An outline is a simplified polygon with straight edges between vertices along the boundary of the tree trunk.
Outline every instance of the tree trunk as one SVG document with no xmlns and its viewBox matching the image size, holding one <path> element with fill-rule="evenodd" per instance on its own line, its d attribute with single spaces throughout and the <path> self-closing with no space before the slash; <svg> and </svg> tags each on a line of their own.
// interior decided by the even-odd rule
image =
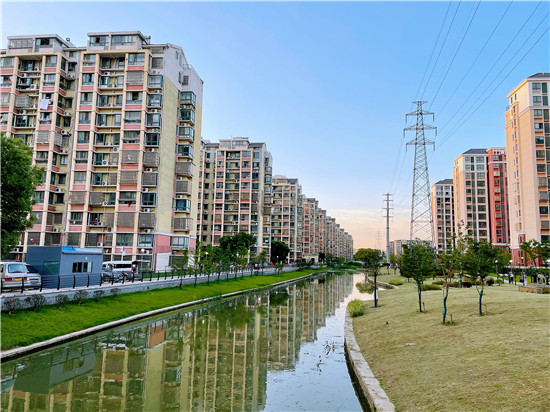
<svg viewBox="0 0 550 412">
<path fill-rule="evenodd" d="M 443 301 L 443 324 L 447 323 L 446 322 L 447 306 L 446 304 L 447 300 L 447 296 L 444 296 Z"/>
<path fill-rule="evenodd" d="M 418 296 L 419 308 L 419 312 L 423 313 L 422 309 L 421 292 L 421 286 L 422 285 L 418 284 Z"/>
<path fill-rule="evenodd" d="M 483 315 L 482 308 L 482 303 L 483 291 L 484 293 L 483 287 L 479 293 L 479 315 L 481 316 Z"/>
<path fill-rule="evenodd" d="M 374 274 L 374 307 L 377 308 L 378 306 L 377 289 L 377 274 Z"/>
</svg>

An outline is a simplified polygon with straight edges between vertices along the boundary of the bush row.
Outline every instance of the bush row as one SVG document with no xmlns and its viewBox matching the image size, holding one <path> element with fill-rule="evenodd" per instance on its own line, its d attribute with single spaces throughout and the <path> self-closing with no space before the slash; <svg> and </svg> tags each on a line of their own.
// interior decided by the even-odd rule
<svg viewBox="0 0 550 412">
<path fill-rule="evenodd" d="M 67 303 L 71 302 L 81 306 L 85 300 L 89 298 L 89 293 L 84 290 L 78 290 L 73 296 L 72 301 L 67 294 L 58 294 L 55 299 L 55 304 L 58 309 L 63 309 Z M 25 302 L 28 310 L 38 312 L 42 306 L 46 306 L 47 302 L 46 298 L 40 294 L 35 294 L 25 298 Z M 12 314 L 16 310 L 20 309 L 22 305 L 20 299 L 12 296 L 4 299 L 4 307 L 6 310 L 7 314 Z M 93 293 L 93 298 L 97 303 L 106 293 L 102 290 L 98 290 Z M 116 297 L 120 292 L 120 288 L 110 289 L 110 296 Z"/>
</svg>

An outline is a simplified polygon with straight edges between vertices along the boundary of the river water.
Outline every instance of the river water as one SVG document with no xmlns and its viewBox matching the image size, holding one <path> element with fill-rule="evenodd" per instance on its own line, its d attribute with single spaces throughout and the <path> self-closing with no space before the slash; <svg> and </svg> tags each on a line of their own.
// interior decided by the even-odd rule
<svg viewBox="0 0 550 412">
<path fill-rule="evenodd" d="M 300 410 L 357 411 L 362 410 L 349 376 L 344 355 L 343 328 L 346 303 L 359 295 L 354 286 L 363 277 L 359 275 L 341 274 L 323 277 L 210 304 L 184 311 L 175 312 L 113 329 L 2 364 L 1 373 L 1 411 L 8 411 L 242 411 L 295 411 Z"/>
</svg>

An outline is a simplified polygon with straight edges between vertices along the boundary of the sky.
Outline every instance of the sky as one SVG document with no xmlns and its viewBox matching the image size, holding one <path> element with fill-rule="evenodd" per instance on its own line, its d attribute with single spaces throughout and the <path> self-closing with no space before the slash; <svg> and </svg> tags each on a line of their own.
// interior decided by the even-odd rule
<svg viewBox="0 0 550 412">
<path fill-rule="evenodd" d="M 274 159 L 274 173 L 299 178 L 304 194 L 319 199 L 319 205 L 354 237 L 354 247 L 385 247 L 384 193 L 393 193 L 390 239 L 407 239 L 409 235 L 412 177 L 414 151 L 404 145 L 415 136 L 409 133 L 403 138 L 403 129 L 414 123 L 405 121 L 405 115 L 415 110 L 414 100 L 425 100 L 424 108 L 434 113 L 434 120 L 425 116 L 425 122 L 438 128 L 437 135 L 429 131 L 426 136 L 435 141 L 435 150 L 428 148 L 430 184 L 452 176 L 453 160 L 467 149 L 504 146 L 504 113 L 508 103 L 506 95 L 525 78 L 539 72 L 550 72 L 549 12 L 550 2 L 513 1 L 389 2 L 75 2 L 2 2 L 1 48 L 5 48 L 7 35 L 56 33 L 78 46 L 86 45 L 87 32 L 137 30 L 151 37 L 151 43 L 172 43 L 183 47 L 187 58 L 204 81 L 202 138 L 212 141 L 244 135 L 254 142 L 265 142 Z"/>
</svg>

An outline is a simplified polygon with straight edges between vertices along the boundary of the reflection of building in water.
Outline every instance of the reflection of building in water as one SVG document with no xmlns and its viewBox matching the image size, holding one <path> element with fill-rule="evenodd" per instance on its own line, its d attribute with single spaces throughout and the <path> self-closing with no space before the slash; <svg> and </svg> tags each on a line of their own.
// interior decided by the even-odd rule
<svg viewBox="0 0 550 412">
<path fill-rule="evenodd" d="M 247 296 L 188 312 L 177 313 L 165 318 L 128 325 L 95 337 L 84 343 L 78 342 L 2 365 L 2 388 L 1 411 L 108 410 L 120 411 L 193 410 L 260 410 L 265 406 L 268 369 L 291 369 L 298 363 L 301 343 L 315 341 L 317 329 L 325 324 L 325 316 L 332 314 L 353 288 L 352 276 L 328 276 L 326 281 L 314 281 L 298 287 L 291 285 L 274 292 Z"/>
</svg>

